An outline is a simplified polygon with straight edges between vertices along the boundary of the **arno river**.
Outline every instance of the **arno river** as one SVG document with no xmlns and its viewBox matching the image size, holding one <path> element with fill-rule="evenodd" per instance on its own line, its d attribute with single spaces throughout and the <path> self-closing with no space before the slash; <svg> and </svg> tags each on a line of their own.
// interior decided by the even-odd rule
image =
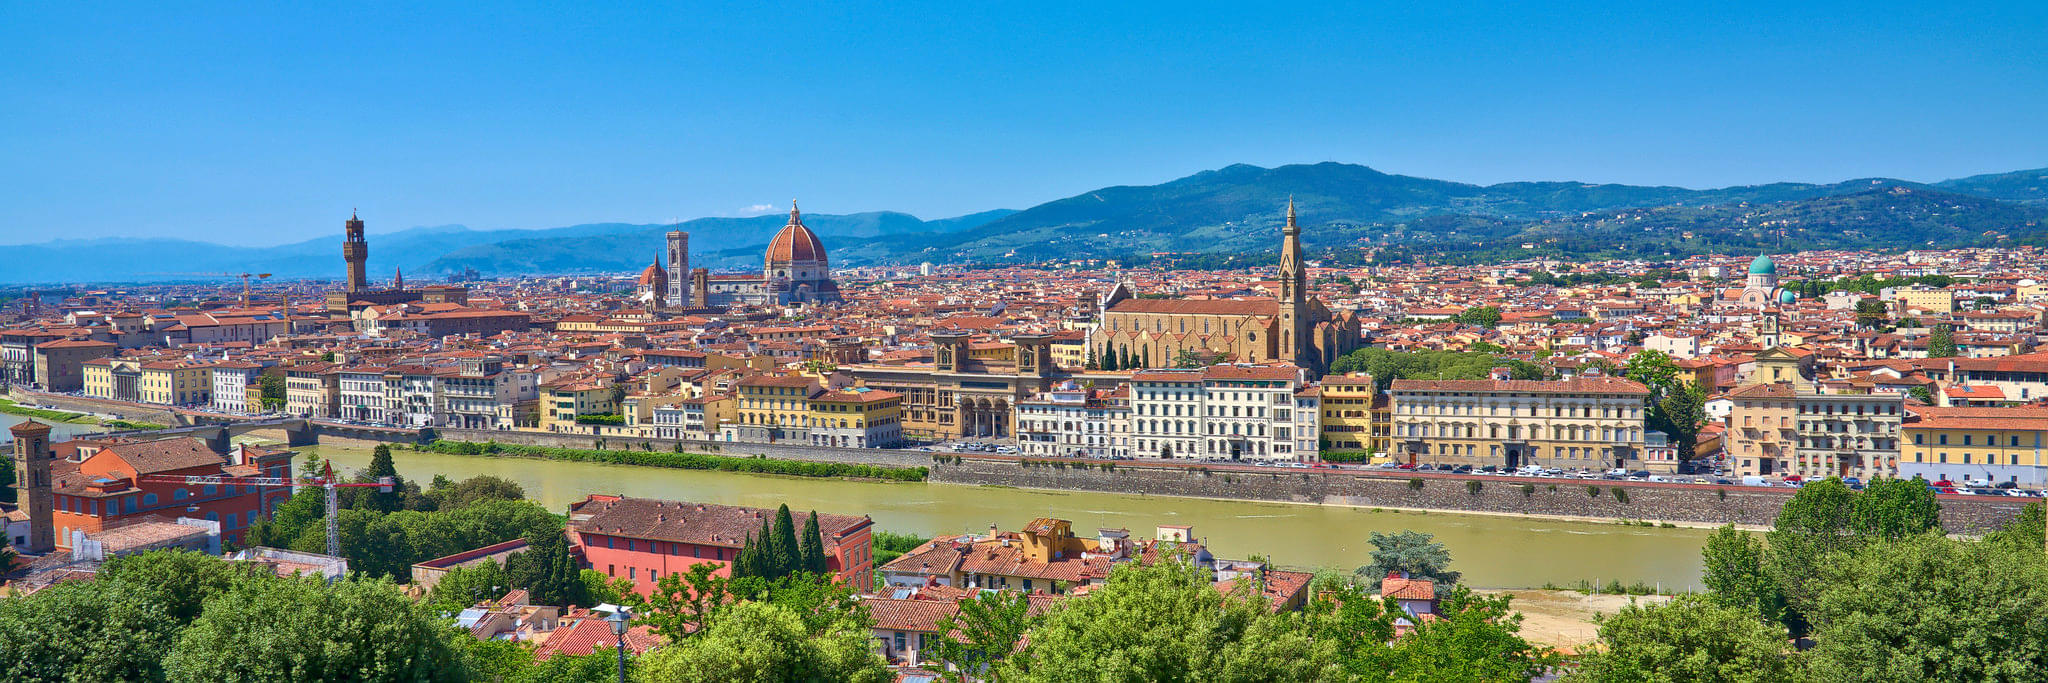
<svg viewBox="0 0 2048 683">
<path fill-rule="evenodd" d="M 1106 526 L 1128 528 L 1135 536 L 1150 537 L 1158 524 L 1187 524 L 1218 556 L 1239 558 L 1258 553 L 1285 567 L 1351 569 L 1370 562 L 1369 532 L 1411 529 L 1434 534 L 1452 553 L 1456 568 L 1472 586 L 1521 588 L 1584 580 L 1660 583 L 1669 590 L 1698 586 L 1701 550 L 1708 531 L 1634 527 L 1499 516 L 1379 511 L 1357 508 L 919 483 L 884 483 L 518 459 L 433 454 L 401 449 L 394 454 L 399 474 L 424 485 L 437 473 L 456 480 L 489 473 L 521 483 L 528 496 L 557 511 L 593 492 L 700 502 L 770 507 L 785 503 L 798 512 L 811 510 L 870 515 L 880 529 L 925 535 L 985 531 L 992 522 L 1010 531 L 1041 515 L 1071 520 L 1078 535 Z M 369 448 L 322 445 L 299 450 L 333 460 L 337 469 L 355 470 L 368 465 Z"/>
</svg>

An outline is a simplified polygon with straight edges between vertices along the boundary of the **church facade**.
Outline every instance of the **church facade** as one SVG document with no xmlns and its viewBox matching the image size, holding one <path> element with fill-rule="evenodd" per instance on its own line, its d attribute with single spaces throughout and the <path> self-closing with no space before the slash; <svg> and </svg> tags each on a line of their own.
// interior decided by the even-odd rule
<svg viewBox="0 0 2048 683">
<path fill-rule="evenodd" d="M 1218 300 L 1140 299 L 1121 282 L 1101 301 L 1102 318 L 1089 335 L 1090 352 L 1098 366 L 1124 369 L 1173 367 L 1184 351 L 1220 357 L 1226 361 L 1246 363 L 1286 361 L 1320 374 L 1337 358 L 1362 346 L 1360 320 L 1352 313 L 1334 313 L 1316 297 L 1310 296 L 1294 205 L 1290 201 L 1284 226 L 1277 297 Z"/>
</svg>

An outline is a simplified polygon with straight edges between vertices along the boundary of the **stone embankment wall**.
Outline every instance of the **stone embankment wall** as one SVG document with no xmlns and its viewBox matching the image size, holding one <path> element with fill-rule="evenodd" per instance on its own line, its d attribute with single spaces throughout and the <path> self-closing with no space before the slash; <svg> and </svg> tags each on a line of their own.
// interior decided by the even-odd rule
<svg viewBox="0 0 2048 683">
<path fill-rule="evenodd" d="M 439 438 L 453 441 L 482 442 L 495 441 L 502 444 L 581 449 L 644 450 L 672 452 L 679 443 L 685 452 L 734 456 L 762 456 L 777 459 L 899 467 L 927 466 L 933 464 L 929 453 L 912 450 L 840 448 L 793 444 L 766 444 L 549 433 L 539 432 L 436 428 Z"/>
<path fill-rule="evenodd" d="M 20 404 L 49 406 L 62 411 L 110 415 L 126 420 L 176 426 L 187 423 L 167 408 L 159 406 L 29 391 L 18 387 L 11 387 L 8 392 L 10 399 Z"/>
<path fill-rule="evenodd" d="M 1445 477 L 1415 478 L 1423 483 L 1416 489 L 1408 478 L 1372 476 L 1320 470 L 1216 471 L 1179 467 L 1149 467 L 1122 461 L 1105 470 L 1104 463 L 1069 463 L 1064 468 L 1042 461 L 976 459 L 971 456 L 931 465 L 929 481 L 946 483 L 1339 505 L 1720 524 L 1770 525 L 1794 490 L 1735 487 L 1674 486 L 1591 480 L 1506 478 L 1464 479 Z M 2018 513 L 2026 499 L 1945 497 L 1942 501 L 1944 527 L 1953 533 L 1978 533 L 1997 528 Z M 1481 482 L 1477 493 L 1469 489 L 1468 480 Z"/>
</svg>

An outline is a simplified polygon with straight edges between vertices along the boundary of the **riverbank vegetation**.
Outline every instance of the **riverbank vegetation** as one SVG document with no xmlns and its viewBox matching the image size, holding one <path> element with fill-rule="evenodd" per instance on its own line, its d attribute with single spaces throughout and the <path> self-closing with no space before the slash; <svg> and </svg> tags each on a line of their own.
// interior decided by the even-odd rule
<svg viewBox="0 0 2048 683">
<path fill-rule="evenodd" d="M 880 567 L 927 542 L 931 538 L 909 533 L 898 533 L 886 531 L 877 531 L 871 537 L 873 548 L 873 565 Z"/>
<path fill-rule="evenodd" d="M 481 443 L 444 440 L 437 441 L 417 447 L 420 451 L 446 454 L 524 457 L 579 462 L 594 462 L 625 465 L 831 478 L 844 477 L 900 481 L 924 481 L 929 471 L 924 467 L 888 467 L 860 464 L 771 459 L 759 456 L 745 457 L 674 452 L 554 448 L 489 442 Z"/>
</svg>

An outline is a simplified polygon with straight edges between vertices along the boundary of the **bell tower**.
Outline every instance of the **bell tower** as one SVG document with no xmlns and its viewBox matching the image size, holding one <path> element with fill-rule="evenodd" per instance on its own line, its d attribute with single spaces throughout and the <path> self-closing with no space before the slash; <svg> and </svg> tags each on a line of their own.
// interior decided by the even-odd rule
<svg viewBox="0 0 2048 683">
<path fill-rule="evenodd" d="M 1294 201 L 1290 196 L 1283 231 L 1283 242 L 1279 267 L 1278 328 L 1279 339 L 1274 350 L 1276 357 L 1300 364 L 1311 355 L 1302 351 L 1311 346 L 1306 334 L 1307 322 L 1307 283 Z"/>
<path fill-rule="evenodd" d="M 689 265 L 689 233 L 681 231 L 669 231 L 666 235 L 667 244 L 668 266 L 666 282 L 668 291 L 657 293 L 658 297 L 665 297 L 664 305 L 675 309 L 691 305 L 691 292 L 694 284 Z"/>
<path fill-rule="evenodd" d="M 12 427 L 10 431 L 14 438 L 13 464 L 18 478 L 13 483 L 21 510 L 29 517 L 29 531 L 25 543 L 17 549 L 28 554 L 43 554 L 55 550 L 55 532 L 52 516 L 54 505 L 51 471 L 55 455 L 49 446 L 50 426 L 30 419 Z"/>
<path fill-rule="evenodd" d="M 364 224 L 352 210 L 351 218 L 345 222 L 345 240 L 343 246 L 343 254 L 346 265 L 346 292 L 351 293 L 364 292 L 367 286 L 366 269 L 368 249 L 364 231 Z"/>
<path fill-rule="evenodd" d="M 934 369 L 939 372 L 951 373 L 957 372 L 967 364 L 969 352 L 969 333 L 957 330 L 938 330 L 928 333 L 934 344 Z"/>
</svg>

